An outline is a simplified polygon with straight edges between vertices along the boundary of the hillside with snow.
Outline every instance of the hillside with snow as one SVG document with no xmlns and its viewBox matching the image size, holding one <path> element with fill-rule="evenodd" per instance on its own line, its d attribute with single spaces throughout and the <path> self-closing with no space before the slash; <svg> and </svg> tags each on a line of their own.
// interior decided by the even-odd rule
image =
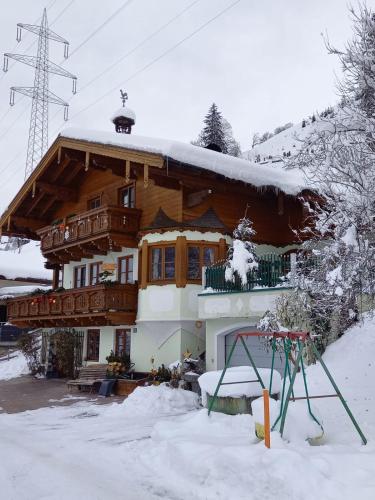
<svg viewBox="0 0 375 500">
<path fill-rule="evenodd" d="M 329 116 L 333 116 L 334 111 L 329 108 L 320 115 L 314 115 L 314 119 L 305 119 L 298 123 L 274 135 L 265 141 L 256 145 L 251 149 L 243 153 L 243 158 L 261 165 L 265 165 L 269 166 L 276 165 L 297 153 L 306 139 L 314 132 L 325 126 L 326 123 L 325 118 Z"/>
</svg>

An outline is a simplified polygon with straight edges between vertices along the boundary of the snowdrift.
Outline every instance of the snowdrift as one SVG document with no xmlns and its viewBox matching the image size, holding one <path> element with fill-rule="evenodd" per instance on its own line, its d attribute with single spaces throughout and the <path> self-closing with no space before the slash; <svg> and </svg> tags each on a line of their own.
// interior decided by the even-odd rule
<svg viewBox="0 0 375 500">
<path fill-rule="evenodd" d="M 0 380 L 8 380 L 29 374 L 29 370 L 28 368 L 26 359 L 23 354 L 19 351 L 11 354 L 9 361 L 6 356 L 0 358 Z"/>
</svg>

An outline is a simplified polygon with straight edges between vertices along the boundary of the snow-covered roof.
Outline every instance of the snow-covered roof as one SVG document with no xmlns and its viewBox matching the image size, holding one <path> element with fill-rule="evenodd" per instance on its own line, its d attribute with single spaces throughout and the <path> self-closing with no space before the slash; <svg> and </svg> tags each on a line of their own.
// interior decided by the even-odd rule
<svg viewBox="0 0 375 500">
<path fill-rule="evenodd" d="M 237 158 L 190 144 L 164 139 L 146 137 L 129 134 L 118 134 L 114 132 L 107 132 L 73 128 L 67 128 L 60 133 L 61 137 L 120 147 L 133 150 L 157 154 L 170 158 L 185 164 L 194 166 L 218 173 L 230 179 L 238 180 L 259 187 L 273 186 L 291 195 L 296 195 L 304 189 L 308 188 L 307 182 L 302 172 L 297 169 L 287 170 L 280 164 L 274 167 L 261 165 L 241 158 Z"/>
<path fill-rule="evenodd" d="M 19 296 L 27 295 L 38 290 L 42 290 L 47 291 L 51 289 L 51 286 L 29 285 L 26 286 L 1 287 L 0 288 L 0 300 L 2 300 Z"/>
<path fill-rule="evenodd" d="M 113 123 L 115 119 L 119 117 L 125 117 L 129 119 L 132 119 L 134 122 L 134 124 L 136 120 L 136 116 L 133 110 L 125 106 L 120 108 L 111 116 L 111 120 Z"/>
<path fill-rule="evenodd" d="M 4 276 L 5 279 L 12 280 L 19 278 L 26 280 L 28 278 L 40 280 L 50 280 L 52 275 L 50 270 L 45 269 L 43 257 L 40 250 L 40 245 L 38 245 L 34 242 L 23 245 L 20 249 L 15 251 L 11 250 L 8 251 L 0 250 L 0 276 Z"/>
</svg>

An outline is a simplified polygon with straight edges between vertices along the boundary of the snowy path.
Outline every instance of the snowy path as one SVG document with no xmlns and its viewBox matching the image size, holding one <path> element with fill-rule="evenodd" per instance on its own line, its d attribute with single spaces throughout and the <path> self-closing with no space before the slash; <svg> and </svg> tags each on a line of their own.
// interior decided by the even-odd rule
<svg viewBox="0 0 375 500">
<path fill-rule="evenodd" d="M 151 500 L 163 498 L 167 500 L 327 500 L 373 500 L 375 495 L 375 357 L 375 321 L 368 321 L 363 328 L 356 327 L 327 351 L 325 358 L 346 398 L 369 441 L 368 446 L 363 445 L 337 399 L 315 400 L 324 421 L 325 441 L 321 446 L 311 446 L 303 441 L 284 442 L 276 432 L 271 437 L 272 448 L 268 450 L 254 438 L 252 417 L 246 415 L 230 416 L 215 413 L 209 419 L 205 410 L 186 411 L 173 401 L 179 391 L 170 391 L 172 399 L 163 403 L 168 415 L 161 415 L 162 407 L 147 397 L 141 405 L 129 407 L 129 403 L 99 406 L 90 401 L 81 401 L 69 407 L 48 408 L 16 414 L 0 414 L 0 500 L 66 500 L 110 500 L 117 498 L 128 500 Z M 312 395 L 330 390 L 319 367 L 312 366 L 307 370 Z"/>
</svg>

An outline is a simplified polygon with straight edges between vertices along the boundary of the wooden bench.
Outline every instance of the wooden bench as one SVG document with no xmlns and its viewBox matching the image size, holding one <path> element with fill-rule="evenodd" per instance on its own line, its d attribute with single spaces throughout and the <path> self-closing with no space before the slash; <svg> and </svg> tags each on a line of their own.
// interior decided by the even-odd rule
<svg viewBox="0 0 375 500">
<path fill-rule="evenodd" d="M 74 387 L 78 387 L 79 391 L 83 388 L 90 389 L 90 392 L 93 392 L 95 385 L 99 384 L 106 379 L 106 374 L 108 366 L 107 364 L 94 364 L 81 368 L 77 379 L 67 381 L 67 384 L 69 391 Z"/>
</svg>

